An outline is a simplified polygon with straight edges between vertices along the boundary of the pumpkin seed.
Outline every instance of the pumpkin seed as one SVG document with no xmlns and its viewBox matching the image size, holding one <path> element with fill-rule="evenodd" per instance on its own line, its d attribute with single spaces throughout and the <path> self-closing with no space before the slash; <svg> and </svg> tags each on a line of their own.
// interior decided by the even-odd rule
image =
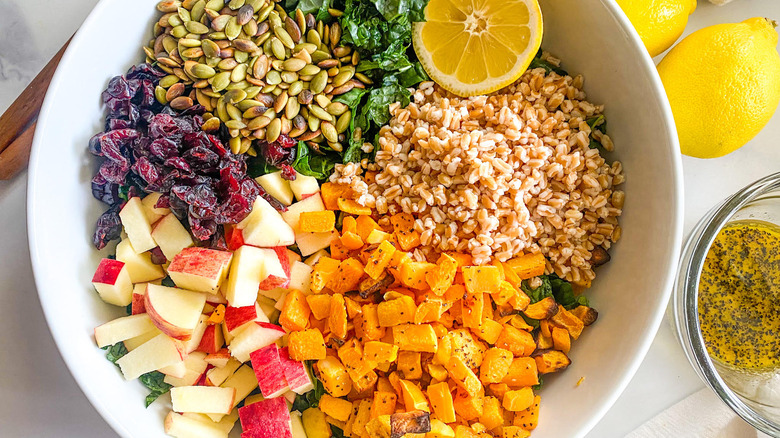
<svg viewBox="0 0 780 438">
<path fill-rule="evenodd" d="M 190 48 L 200 47 L 202 43 L 201 40 L 197 39 L 187 38 L 183 38 L 178 41 L 178 45 L 179 44 L 185 47 Z"/>
<path fill-rule="evenodd" d="M 260 50 L 254 42 L 250 40 L 244 39 L 234 39 L 233 42 L 233 46 L 237 49 L 241 51 L 249 53 L 253 53 Z"/>
<path fill-rule="evenodd" d="M 201 47 L 205 56 L 210 57 L 218 57 L 220 53 L 220 48 L 216 43 L 209 39 L 204 39 L 201 44 Z"/>
<path fill-rule="evenodd" d="M 350 81 L 339 87 L 337 87 L 332 90 L 332 94 L 335 95 L 340 95 L 345 93 L 349 91 L 354 88 L 355 88 L 355 83 L 351 81 Z"/>
<path fill-rule="evenodd" d="M 307 32 L 306 39 L 308 43 L 313 44 L 318 47 L 319 47 L 322 41 L 321 40 L 320 34 L 318 33 L 316 29 L 312 29 Z"/>
<path fill-rule="evenodd" d="M 203 79 L 207 79 L 211 77 L 215 76 L 216 72 L 213 68 L 205 64 L 201 64 L 196 62 L 186 61 L 184 66 L 185 72 L 189 75 L 194 78 Z"/>
<path fill-rule="evenodd" d="M 226 103 L 226 109 L 228 116 L 229 114 L 230 119 L 237 120 L 242 120 L 242 112 L 232 104 L 228 103 Z"/>
<path fill-rule="evenodd" d="M 329 113 L 335 116 L 340 116 L 344 114 L 349 108 L 346 104 L 339 102 L 333 102 L 328 105 L 325 108 Z"/>
<path fill-rule="evenodd" d="M 179 7 L 177 10 L 178 15 L 185 24 L 190 21 L 192 21 L 192 19 L 189 11 L 183 7 Z"/>
<path fill-rule="evenodd" d="M 246 77 L 247 70 L 248 66 L 242 63 L 237 66 L 232 70 L 230 79 L 234 82 L 238 82 L 243 81 Z"/>
<path fill-rule="evenodd" d="M 356 73 L 355 74 L 355 78 L 356 78 L 362 82 L 369 85 L 373 84 L 373 81 L 368 77 L 362 73 L 358 72 Z"/>
<path fill-rule="evenodd" d="M 181 65 L 177 62 L 169 58 L 165 57 L 157 57 L 156 61 L 161 65 L 166 67 L 173 68 L 181 67 Z"/>
<path fill-rule="evenodd" d="M 279 94 L 275 100 L 273 107 L 274 111 L 277 113 L 281 112 L 285 107 L 289 99 L 288 96 L 287 92 L 283 92 Z"/>
<path fill-rule="evenodd" d="M 199 47 L 194 47 L 184 50 L 181 54 L 181 55 L 187 58 L 195 59 L 199 58 L 204 55 L 204 51 Z"/>
<path fill-rule="evenodd" d="M 340 10 L 332 8 L 328 8 L 327 10 L 330 16 L 331 15 L 333 17 L 339 17 L 343 16 L 344 13 Z"/>
<path fill-rule="evenodd" d="M 264 54 L 258 57 L 253 66 L 253 74 L 255 78 L 261 79 L 265 77 L 268 72 L 270 64 L 267 56 Z"/>
<path fill-rule="evenodd" d="M 315 130 L 317 131 L 310 131 L 305 133 L 301 135 L 298 139 L 302 141 L 309 141 L 313 139 L 318 137 L 321 134 L 319 130 Z"/>
<path fill-rule="evenodd" d="M 281 72 L 283 69 L 283 62 L 282 60 L 274 59 L 275 60 L 271 61 L 271 67 L 275 70 Z"/>
<path fill-rule="evenodd" d="M 216 41 L 225 40 L 228 38 L 224 32 L 212 32 L 207 35 L 208 39 L 209 38 Z"/>
<path fill-rule="evenodd" d="M 254 118 L 248 123 L 247 128 L 254 131 L 255 130 L 264 128 L 271 123 L 271 118 L 264 116 L 261 116 Z"/>
<path fill-rule="evenodd" d="M 274 109 L 269 107 L 263 115 L 268 118 L 272 119 L 276 117 L 276 113 Z"/>
<path fill-rule="evenodd" d="M 257 20 L 263 22 L 268 18 L 270 17 L 270 14 L 273 10 L 275 5 L 271 2 L 270 4 L 259 12 Z"/>
<path fill-rule="evenodd" d="M 197 0 L 182 0 L 181 3 L 181 7 L 182 7 L 188 10 L 191 10 L 194 4 Z"/>
<path fill-rule="evenodd" d="M 315 131 L 319 132 L 320 127 L 322 121 L 318 118 L 312 114 L 310 113 L 307 118 L 307 123 L 310 131 L 314 132 Z"/>
<path fill-rule="evenodd" d="M 253 99 L 257 96 L 260 91 L 260 87 L 255 86 L 251 86 L 244 90 L 247 94 L 247 99 Z"/>
<path fill-rule="evenodd" d="M 280 16 L 279 15 L 278 11 L 274 10 L 269 13 L 268 18 L 269 23 L 272 29 L 278 26 L 282 26 L 283 22 Z"/>
<path fill-rule="evenodd" d="M 253 19 L 251 19 L 248 23 L 243 26 L 244 33 L 251 37 L 256 35 L 258 31 L 258 26 L 257 22 Z"/>
<path fill-rule="evenodd" d="M 340 71 L 338 67 L 336 66 L 333 67 L 327 70 L 328 76 L 331 77 L 335 77 L 339 72 Z"/>
<path fill-rule="evenodd" d="M 260 8 L 265 4 L 264 0 L 247 0 L 245 5 L 250 5 L 253 9 L 254 13 L 260 10 Z"/>
<path fill-rule="evenodd" d="M 284 27 L 287 32 L 294 42 L 300 41 L 302 37 L 302 33 L 300 28 L 297 23 L 293 19 L 288 16 L 284 22 Z"/>
<path fill-rule="evenodd" d="M 195 21 L 186 21 L 183 26 L 190 32 L 194 34 L 199 34 L 197 35 L 205 34 L 209 32 L 209 28 L 203 24 L 199 22 Z"/>
<path fill-rule="evenodd" d="M 201 127 L 202 130 L 208 132 L 213 132 L 217 131 L 220 127 L 221 123 L 219 119 L 220 118 L 214 117 L 205 121 Z"/>
<path fill-rule="evenodd" d="M 235 104 L 242 101 L 246 98 L 246 92 L 239 89 L 234 89 L 236 90 L 231 90 L 225 93 L 223 97 L 225 101 L 231 104 Z"/>
<path fill-rule="evenodd" d="M 164 88 L 168 88 L 178 82 L 179 82 L 179 78 L 177 76 L 173 75 L 168 75 L 159 80 L 159 86 L 163 87 Z"/>
<path fill-rule="evenodd" d="M 158 86 L 155 87 L 155 97 L 158 102 L 163 105 L 166 105 L 168 101 L 167 102 L 166 95 L 166 90 L 162 87 L 158 85 Z"/>
<path fill-rule="evenodd" d="M 295 81 L 290 84 L 290 88 L 288 90 L 288 94 L 291 96 L 296 96 L 303 91 L 303 87 L 304 85 L 302 81 L 298 80 L 299 81 Z"/>
<path fill-rule="evenodd" d="M 270 39 L 270 46 L 273 54 L 276 58 L 281 60 L 285 59 L 285 54 L 284 45 L 279 38 L 275 37 Z"/>
<path fill-rule="evenodd" d="M 324 137 L 330 142 L 334 143 L 338 142 L 338 133 L 336 127 L 331 123 L 327 121 L 323 121 L 320 125 L 320 128 Z"/>
<path fill-rule="evenodd" d="M 158 3 L 156 7 L 158 11 L 165 13 L 176 12 L 181 5 L 181 2 L 176 0 L 163 0 Z"/>
<path fill-rule="evenodd" d="M 340 143 L 334 142 L 328 142 L 328 146 L 332 149 L 337 152 L 341 152 L 343 151 L 343 147 Z"/>
<path fill-rule="evenodd" d="M 284 46 L 290 49 L 294 48 L 295 44 L 292 38 L 288 32 L 281 26 L 277 26 L 273 28 L 274 33 Z"/>
<path fill-rule="evenodd" d="M 185 90 L 184 84 L 179 82 L 171 86 L 167 91 L 165 95 L 166 101 L 171 102 L 176 98 L 183 95 Z"/>
<path fill-rule="evenodd" d="M 250 85 L 247 81 L 243 80 L 245 81 L 236 82 L 232 83 L 226 88 L 227 90 L 242 89 L 242 90 L 249 87 Z"/>
<path fill-rule="evenodd" d="M 295 10 L 295 21 L 299 28 L 301 32 L 305 33 L 306 31 L 306 19 L 304 14 L 299 8 Z"/>
<path fill-rule="evenodd" d="M 292 118 L 292 121 L 294 128 L 303 131 L 307 128 L 307 124 L 306 120 L 303 116 L 299 114 Z"/>
<path fill-rule="evenodd" d="M 334 59 L 326 59 L 317 63 L 318 66 L 323 69 L 329 69 L 334 68 L 338 66 L 338 60 Z"/>
<path fill-rule="evenodd" d="M 292 119 L 297 116 L 300 111 L 300 105 L 296 99 L 288 99 L 286 103 L 285 110 L 285 115 L 288 119 Z"/>
<path fill-rule="evenodd" d="M 245 63 L 247 62 L 249 58 L 249 54 L 246 52 L 238 50 L 234 50 L 234 56 L 237 62 L 241 63 Z"/>
<path fill-rule="evenodd" d="M 317 66 L 312 64 L 309 64 L 305 66 L 297 73 L 302 76 L 312 76 L 318 74 L 321 70 L 322 69 Z"/>
<path fill-rule="evenodd" d="M 331 55 L 321 50 L 317 50 L 311 54 L 312 62 L 319 65 L 319 63 L 321 63 L 326 60 L 330 59 Z"/>
<path fill-rule="evenodd" d="M 179 25 L 174 27 L 171 31 L 171 35 L 176 38 L 182 38 L 186 36 L 188 32 L 186 28 L 182 25 Z"/>
<path fill-rule="evenodd" d="M 334 87 L 339 87 L 343 85 L 350 80 L 354 76 L 354 72 L 348 70 L 346 71 L 342 68 L 339 74 L 334 77 L 333 82 Z"/>
<path fill-rule="evenodd" d="M 264 94 L 260 94 L 256 96 L 256 100 L 260 102 L 263 106 L 268 107 L 272 107 L 275 100 L 275 98 L 269 94 L 265 93 Z"/>
<path fill-rule="evenodd" d="M 280 73 L 283 83 L 288 84 L 288 86 L 293 82 L 298 81 L 299 77 L 297 73 L 288 71 L 285 71 Z"/>
<path fill-rule="evenodd" d="M 243 114 L 243 117 L 247 119 L 253 119 L 261 116 L 267 109 L 266 107 L 260 106 L 254 106 L 245 110 Z"/>
<path fill-rule="evenodd" d="M 211 24 L 211 28 L 217 32 L 221 32 L 225 30 L 227 25 L 232 17 L 229 15 L 219 15 L 218 17 L 212 20 Z"/>
<path fill-rule="evenodd" d="M 336 125 L 336 129 L 339 134 L 345 133 L 349 127 L 352 115 L 351 111 L 347 111 L 341 115 L 337 120 Z"/>
<path fill-rule="evenodd" d="M 247 125 L 242 122 L 243 121 L 237 120 L 231 120 L 225 123 L 225 124 L 227 128 L 232 129 L 241 129 L 246 128 Z"/>
<path fill-rule="evenodd" d="M 351 48 L 344 46 L 338 46 L 340 47 L 335 47 L 333 50 L 333 55 L 337 58 L 341 58 L 347 55 L 351 55 Z"/>
<path fill-rule="evenodd" d="M 304 89 L 300 94 L 298 94 L 297 99 L 301 105 L 306 105 L 310 104 L 313 100 L 313 96 L 312 92 L 308 89 Z"/>
<path fill-rule="evenodd" d="M 221 96 L 222 95 L 218 92 L 213 91 L 212 89 L 207 89 L 207 88 L 201 90 L 203 94 L 209 97 L 214 98 L 220 98 Z"/>
<path fill-rule="evenodd" d="M 319 32 L 321 36 L 323 44 L 328 45 L 330 41 L 330 26 L 325 24 L 321 32 Z"/>
<path fill-rule="evenodd" d="M 233 10 L 237 10 L 243 6 L 245 4 L 245 0 L 232 0 L 228 3 L 228 7 Z"/>
<path fill-rule="evenodd" d="M 262 36 L 266 34 L 267 34 L 270 29 L 270 27 L 267 21 L 264 21 L 258 24 L 258 28 L 255 34 L 255 36 Z M 263 43 L 259 43 L 257 44 L 261 44 Z"/>
<path fill-rule="evenodd" d="M 305 61 L 301 59 L 295 58 L 291 58 L 284 61 L 283 65 L 283 69 L 287 71 L 296 72 L 300 71 L 307 65 Z"/>
<path fill-rule="evenodd" d="M 332 121 L 334 117 L 321 107 L 313 104 L 308 106 L 310 114 L 324 121 Z"/>
<path fill-rule="evenodd" d="M 323 70 L 316 74 L 310 83 L 310 88 L 311 92 L 317 94 L 322 92 L 326 88 L 328 76 L 326 71 Z"/>
<path fill-rule="evenodd" d="M 193 106 L 193 102 L 191 98 L 187 96 L 180 96 L 170 101 L 169 105 L 174 109 L 179 110 L 184 110 L 189 108 Z"/>
<path fill-rule="evenodd" d="M 317 21 L 313 14 L 309 13 L 305 15 L 306 21 L 306 28 L 309 29 L 314 29 L 317 25 Z"/>
<path fill-rule="evenodd" d="M 281 119 L 276 118 L 271 121 L 266 130 L 266 142 L 272 142 L 276 141 L 279 137 L 281 133 Z"/>
<path fill-rule="evenodd" d="M 330 99 L 326 96 L 322 94 L 315 96 L 315 100 L 323 109 L 327 107 L 331 103 Z"/>
<path fill-rule="evenodd" d="M 231 41 L 235 39 L 241 34 L 242 26 L 238 24 L 236 17 L 231 17 L 226 26 L 224 30 L 227 37 Z"/>
<path fill-rule="evenodd" d="M 276 85 L 282 82 L 281 76 L 280 76 L 279 72 L 275 70 L 271 70 L 266 74 L 265 78 L 266 82 L 270 85 Z"/>
<path fill-rule="evenodd" d="M 252 6 L 245 4 L 239 8 L 236 16 L 238 24 L 242 26 L 248 23 L 252 19 L 254 14 L 254 10 Z"/>
<path fill-rule="evenodd" d="M 148 47 L 143 47 L 143 51 L 145 52 L 146 56 L 150 58 L 151 59 L 156 60 L 157 57 L 156 56 L 154 52 Z"/>
<path fill-rule="evenodd" d="M 218 11 L 222 9 L 224 6 L 224 0 L 210 0 L 206 3 L 205 7 L 206 9 L 214 11 Z"/>
<path fill-rule="evenodd" d="M 294 49 L 292 52 L 294 52 L 293 58 L 302 60 L 303 61 L 307 64 L 311 64 L 311 55 L 307 52 L 305 50 L 301 50 L 297 51 L 297 53 Z"/>
<path fill-rule="evenodd" d="M 190 12 L 192 19 L 196 21 L 200 21 L 203 16 L 205 12 L 205 8 L 206 4 L 205 0 L 198 0 L 191 8 Z"/>
<path fill-rule="evenodd" d="M 238 109 L 244 112 L 253 107 L 257 107 L 262 106 L 258 101 L 251 99 L 247 98 L 235 104 Z"/>
<path fill-rule="evenodd" d="M 220 61 L 217 66 L 220 70 L 227 71 L 234 69 L 238 64 L 238 62 L 233 58 L 228 58 Z"/>
<path fill-rule="evenodd" d="M 232 153 L 237 154 L 240 152 L 241 143 L 241 139 L 237 137 L 234 137 L 230 139 L 228 143 Z"/>
</svg>

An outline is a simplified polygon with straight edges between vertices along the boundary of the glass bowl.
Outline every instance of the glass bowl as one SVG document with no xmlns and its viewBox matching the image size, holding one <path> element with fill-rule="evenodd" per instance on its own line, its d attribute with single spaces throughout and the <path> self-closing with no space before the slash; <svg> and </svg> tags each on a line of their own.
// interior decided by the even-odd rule
<svg viewBox="0 0 780 438">
<path fill-rule="evenodd" d="M 721 399 L 728 406 L 743 419 L 757 429 L 774 437 L 780 437 L 780 369 L 759 373 L 751 373 L 734 369 L 715 360 L 709 356 L 700 329 L 698 314 L 698 301 L 699 279 L 708 250 L 721 229 L 731 222 L 751 219 L 780 225 L 780 173 L 775 173 L 745 187 L 712 209 L 694 228 L 683 249 L 672 305 L 678 336 L 688 359 L 699 376 Z"/>
</svg>

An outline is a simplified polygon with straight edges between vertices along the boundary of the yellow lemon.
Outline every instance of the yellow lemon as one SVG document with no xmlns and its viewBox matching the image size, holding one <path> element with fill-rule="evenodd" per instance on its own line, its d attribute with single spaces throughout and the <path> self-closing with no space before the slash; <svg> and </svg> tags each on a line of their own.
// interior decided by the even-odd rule
<svg viewBox="0 0 780 438">
<path fill-rule="evenodd" d="M 540 47 L 543 29 L 541 12 L 537 0 L 430 0 L 425 10 L 426 21 L 413 24 L 413 45 L 422 65 L 430 77 L 446 89 L 460 96 L 470 96 L 489 93 L 509 85 L 520 77 L 527 68 Z"/>
<path fill-rule="evenodd" d="M 656 56 L 670 47 L 682 34 L 686 26 L 689 16 L 696 8 L 697 0 L 616 0 L 637 31 L 651 56 Z"/>
<path fill-rule="evenodd" d="M 763 18 L 752 18 L 740 23 L 721 24 L 701 29 L 688 36 L 672 49 L 658 65 L 658 71 L 663 82 L 672 109 L 683 154 L 701 158 L 711 158 L 723 156 L 741 147 L 756 135 L 766 124 L 772 116 L 780 101 L 780 56 L 777 51 L 778 35 L 773 27 L 775 23 Z"/>
</svg>

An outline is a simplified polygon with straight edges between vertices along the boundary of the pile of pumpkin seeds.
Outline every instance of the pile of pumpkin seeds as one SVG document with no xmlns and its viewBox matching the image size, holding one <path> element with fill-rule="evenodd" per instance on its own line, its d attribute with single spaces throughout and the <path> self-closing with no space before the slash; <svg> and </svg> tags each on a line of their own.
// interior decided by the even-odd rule
<svg viewBox="0 0 780 438">
<path fill-rule="evenodd" d="M 355 70 L 359 60 L 358 52 L 341 42 L 341 28 L 337 20 L 328 24 L 298 10 L 288 15 L 279 3 L 271 0 L 162 0 L 156 7 L 162 14 L 154 28 L 154 38 L 144 49 L 148 62 L 153 62 L 169 75 L 161 79 L 156 91 L 157 101 L 182 111 L 198 103 L 205 108 L 203 131 L 216 132 L 224 124 L 231 136 L 229 146 L 234 153 L 256 155 L 253 140 L 276 141 L 281 134 L 306 142 L 316 150 L 327 148 L 340 152 L 352 116 L 348 106 L 331 99 L 354 88 L 362 88 L 371 83 L 370 79 Z M 330 10 L 332 16 L 340 16 L 340 11 Z"/>
</svg>

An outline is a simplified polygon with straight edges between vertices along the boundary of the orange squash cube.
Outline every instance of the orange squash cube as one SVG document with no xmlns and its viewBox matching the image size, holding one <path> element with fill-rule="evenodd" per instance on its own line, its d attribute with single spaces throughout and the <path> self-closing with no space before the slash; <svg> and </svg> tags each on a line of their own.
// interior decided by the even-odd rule
<svg viewBox="0 0 780 438">
<path fill-rule="evenodd" d="M 316 360 L 325 359 L 327 350 L 321 331 L 314 329 L 309 329 L 290 333 L 288 339 L 288 347 L 290 358 L 297 361 L 312 360 Z"/>
<path fill-rule="evenodd" d="M 306 297 L 301 291 L 295 290 L 291 290 L 286 297 L 279 319 L 279 323 L 285 330 L 289 332 L 305 330 L 307 327 L 310 314 L 310 309 L 307 302 Z"/>
</svg>

